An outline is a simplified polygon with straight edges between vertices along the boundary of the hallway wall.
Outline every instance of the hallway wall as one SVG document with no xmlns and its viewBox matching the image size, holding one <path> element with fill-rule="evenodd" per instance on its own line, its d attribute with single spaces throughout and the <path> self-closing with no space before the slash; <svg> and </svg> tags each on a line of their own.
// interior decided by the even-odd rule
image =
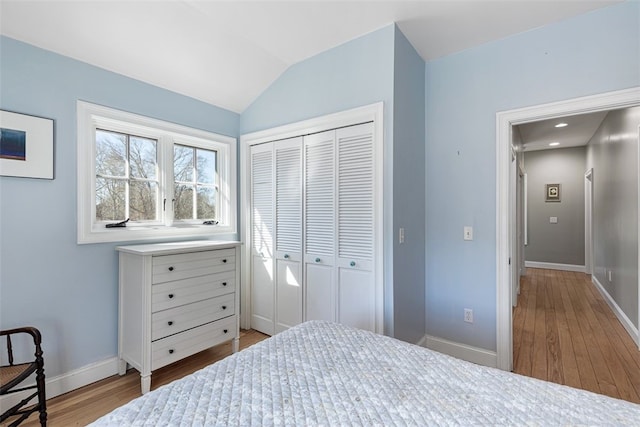
<svg viewBox="0 0 640 427">
<path fill-rule="evenodd" d="M 584 195 L 584 175 L 586 168 L 586 147 L 576 147 L 528 152 L 524 152 L 524 163 L 527 173 L 528 243 L 525 249 L 525 260 L 530 261 L 584 266 L 585 260 Z M 560 202 L 546 202 L 546 185 L 556 183 L 561 185 Z M 550 217 L 557 217 L 557 223 L 550 223 Z"/>
<path fill-rule="evenodd" d="M 640 123 L 640 106 L 609 112 L 587 146 L 587 168 L 593 168 L 593 226 L 594 248 L 594 276 L 634 325 L 638 329 L 638 144 L 638 135 Z M 611 270 L 611 280 L 608 279 Z"/>
</svg>

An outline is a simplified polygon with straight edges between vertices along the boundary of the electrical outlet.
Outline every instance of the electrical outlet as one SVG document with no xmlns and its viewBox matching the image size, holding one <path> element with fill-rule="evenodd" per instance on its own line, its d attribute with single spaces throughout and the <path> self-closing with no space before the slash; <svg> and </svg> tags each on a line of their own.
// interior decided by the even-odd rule
<svg viewBox="0 0 640 427">
<path fill-rule="evenodd" d="M 468 323 L 473 323 L 473 311 L 474 310 L 465 308 L 464 311 L 464 321 Z"/>
<path fill-rule="evenodd" d="M 405 239 L 405 230 L 402 226 L 400 229 L 399 227 L 399 243 L 402 244 L 404 243 Z"/>
</svg>

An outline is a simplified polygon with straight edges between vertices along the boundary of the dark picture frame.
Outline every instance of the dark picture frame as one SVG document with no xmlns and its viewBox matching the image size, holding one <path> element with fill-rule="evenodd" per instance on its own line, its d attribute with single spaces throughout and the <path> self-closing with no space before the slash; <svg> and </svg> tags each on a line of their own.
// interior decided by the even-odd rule
<svg viewBox="0 0 640 427">
<path fill-rule="evenodd" d="M 559 184 L 546 184 L 545 188 L 546 190 L 545 195 L 546 193 L 546 197 L 545 201 L 548 202 L 560 202 L 561 200 L 561 185 Z"/>
</svg>

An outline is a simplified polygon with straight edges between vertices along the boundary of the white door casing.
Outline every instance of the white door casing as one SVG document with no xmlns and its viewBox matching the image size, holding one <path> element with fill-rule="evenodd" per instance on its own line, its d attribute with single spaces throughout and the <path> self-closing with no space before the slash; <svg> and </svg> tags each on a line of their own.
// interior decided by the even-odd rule
<svg viewBox="0 0 640 427">
<path fill-rule="evenodd" d="M 585 188 L 585 274 L 593 274 L 593 228 L 592 222 L 593 202 L 593 168 L 590 168 L 585 174 L 585 182 L 584 180 Z"/>
<path fill-rule="evenodd" d="M 511 126 L 547 119 L 634 106 L 640 104 L 640 87 L 634 88 L 579 98 L 496 113 L 496 251 L 496 276 L 497 280 L 496 293 L 497 365 L 499 369 L 510 371 L 513 364 L 511 286 L 509 263 L 511 223 L 516 220 L 510 214 L 511 195 L 510 184 L 515 178 L 510 172 L 511 150 Z"/>
</svg>

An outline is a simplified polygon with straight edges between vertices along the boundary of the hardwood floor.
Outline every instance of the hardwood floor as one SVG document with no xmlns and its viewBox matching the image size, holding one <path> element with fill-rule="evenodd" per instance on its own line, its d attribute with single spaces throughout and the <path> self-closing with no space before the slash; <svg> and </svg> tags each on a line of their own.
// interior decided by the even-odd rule
<svg viewBox="0 0 640 427">
<path fill-rule="evenodd" d="M 521 279 L 521 291 L 513 318 L 514 372 L 537 378 L 588 390 L 640 404 L 640 351 L 591 281 L 590 276 L 580 273 L 528 268 L 526 276 Z"/>
<path fill-rule="evenodd" d="M 131 369 L 122 377 L 116 375 L 63 395 L 47 400 L 48 426 L 83 426 L 94 421 L 101 416 L 141 395 L 140 388 L 140 376 L 136 370 Z M 174 380 L 196 371 L 231 354 L 231 344 L 227 343 L 209 349 L 178 362 L 153 372 L 151 390 L 155 389 Z M 240 336 L 240 349 L 246 348 L 269 337 L 255 330 L 242 330 Z M 39 426 L 37 414 L 28 418 L 21 426 Z"/>
</svg>

